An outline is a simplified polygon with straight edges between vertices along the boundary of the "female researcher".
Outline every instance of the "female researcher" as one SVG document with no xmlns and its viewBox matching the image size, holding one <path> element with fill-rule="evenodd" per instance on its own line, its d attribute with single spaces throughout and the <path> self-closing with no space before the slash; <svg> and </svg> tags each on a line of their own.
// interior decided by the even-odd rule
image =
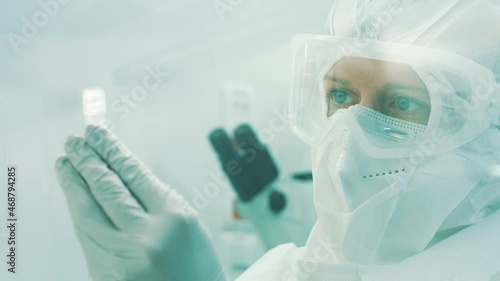
<svg viewBox="0 0 500 281">
<path fill-rule="evenodd" d="M 500 269 L 500 133 L 496 127 L 500 122 L 500 8 L 495 1 L 482 0 L 404 1 L 386 0 L 340 0 L 335 3 L 328 21 L 329 36 L 299 35 L 293 41 L 294 62 L 290 117 L 292 130 L 312 147 L 316 208 L 318 220 L 304 248 L 288 244 L 272 249 L 237 280 L 492 280 Z M 66 144 L 67 155 L 56 160 L 59 179 L 66 193 L 76 230 L 86 255 L 90 272 L 95 280 L 109 280 L 113 271 L 125 272 L 126 280 L 225 280 L 224 275 L 203 228 L 191 207 L 169 187 L 163 184 L 109 132 L 101 128 L 88 127 L 85 138 L 71 137 Z"/>
</svg>

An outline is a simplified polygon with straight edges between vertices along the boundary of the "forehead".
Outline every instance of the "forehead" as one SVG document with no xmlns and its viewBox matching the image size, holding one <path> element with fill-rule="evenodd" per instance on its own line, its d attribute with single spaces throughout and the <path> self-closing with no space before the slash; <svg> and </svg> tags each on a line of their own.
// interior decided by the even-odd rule
<svg viewBox="0 0 500 281">
<path fill-rule="evenodd" d="M 369 83 L 381 84 L 391 83 L 424 86 L 424 84 L 420 78 L 410 65 L 385 61 L 358 57 L 344 57 L 331 67 L 327 74 L 325 76 L 325 80 L 329 80 L 332 78 L 342 79 L 356 83 L 362 84 Z"/>
</svg>

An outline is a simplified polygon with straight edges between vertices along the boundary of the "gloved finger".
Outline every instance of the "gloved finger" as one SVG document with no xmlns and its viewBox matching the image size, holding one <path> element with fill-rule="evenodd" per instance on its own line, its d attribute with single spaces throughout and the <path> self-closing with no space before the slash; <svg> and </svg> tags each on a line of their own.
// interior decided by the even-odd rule
<svg viewBox="0 0 500 281">
<path fill-rule="evenodd" d="M 86 138 L 87 142 L 109 165 L 112 170 L 117 174 L 148 212 L 155 213 L 162 213 L 168 205 L 169 208 L 174 204 L 182 204 L 181 208 L 189 208 L 189 204 L 174 190 L 160 181 L 141 161 L 131 154 L 122 142 L 112 133 L 104 128 L 93 126 L 88 126 L 86 130 Z"/>
<path fill-rule="evenodd" d="M 98 234 L 94 231 L 96 228 L 109 229 L 116 229 L 116 228 L 104 212 L 99 204 L 95 200 L 90 191 L 87 185 L 78 173 L 73 167 L 66 156 L 60 156 L 55 163 L 56 175 L 66 197 L 68 207 L 75 227 L 86 230 L 86 232 L 95 237 Z"/>
<path fill-rule="evenodd" d="M 65 149 L 69 160 L 74 167 L 86 182 L 93 196 L 117 228 L 132 233 L 140 232 L 149 223 L 147 215 L 142 207 L 115 173 L 108 168 L 108 166 L 92 148 L 87 144 L 83 138 L 75 137 L 69 137 L 65 145 Z"/>
</svg>

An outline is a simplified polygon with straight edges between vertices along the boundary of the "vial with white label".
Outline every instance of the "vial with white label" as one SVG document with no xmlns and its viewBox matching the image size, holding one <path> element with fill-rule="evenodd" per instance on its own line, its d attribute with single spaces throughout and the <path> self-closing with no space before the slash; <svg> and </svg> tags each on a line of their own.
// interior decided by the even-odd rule
<svg viewBox="0 0 500 281">
<path fill-rule="evenodd" d="M 253 89 L 249 86 L 242 84 L 226 83 L 222 85 L 222 106 L 223 122 L 226 130 L 233 131 L 235 128 L 244 123 L 253 124 L 255 117 L 255 101 L 256 95 Z"/>
<path fill-rule="evenodd" d="M 84 89 L 82 95 L 83 112 L 85 119 L 85 125 L 95 125 L 104 126 L 106 122 L 106 102 L 104 90 L 101 88 L 90 88 L 88 89 Z"/>
</svg>

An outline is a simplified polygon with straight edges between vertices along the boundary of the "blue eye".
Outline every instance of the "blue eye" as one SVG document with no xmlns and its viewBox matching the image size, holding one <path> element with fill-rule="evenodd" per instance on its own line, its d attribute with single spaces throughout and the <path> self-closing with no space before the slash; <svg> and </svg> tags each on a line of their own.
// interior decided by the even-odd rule
<svg viewBox="0 0 500 281">
<path fill-rule="evenodd" d="M 347 94 L 344 92 L 339 91 L 335 91 L 333 94 L 333 96 L 334 100 L 338 103 L 343 103 L 345 102 L 347 98 Z"/>
<path fill-rule="evenodd" d="M 350 93 L 344 90 L 334 89 L 329 92 L 330 97 L 335 104 L 339 104 L 340 105 L 345 104 L 349 104 L 353 103 L 354 99 Z"/>
<path fill-rule="evenodd" d="M 414 114 L 421 111 L 428 111 L 430 110 L 430 106 L 425 103 L 422 102 L 413 98 L 406 96 L 396 96 L 390 105 L 392 109 L 407 114 Z"/>
<path fill-rule="evenodd" d="M 391 98 L 390 102 L 387 106 L 382 112 L 384 114 L 396 118 L 425 125 L 426 125 L 429 119 L 431 109 L 431 105 L 418 99 L 403 95 L 399 96 L 396 95 Z"/>
<path fill-rule="evenodd" d="M 413 101 L 409 98 L 407 97 L 403 97 L 399 96 L 401 97 L 397 97 L 396 102 L 398 108 L 402 111 L 406 111 L 411 108 L 409 107 L 411 106 Z"/>
</svg>

